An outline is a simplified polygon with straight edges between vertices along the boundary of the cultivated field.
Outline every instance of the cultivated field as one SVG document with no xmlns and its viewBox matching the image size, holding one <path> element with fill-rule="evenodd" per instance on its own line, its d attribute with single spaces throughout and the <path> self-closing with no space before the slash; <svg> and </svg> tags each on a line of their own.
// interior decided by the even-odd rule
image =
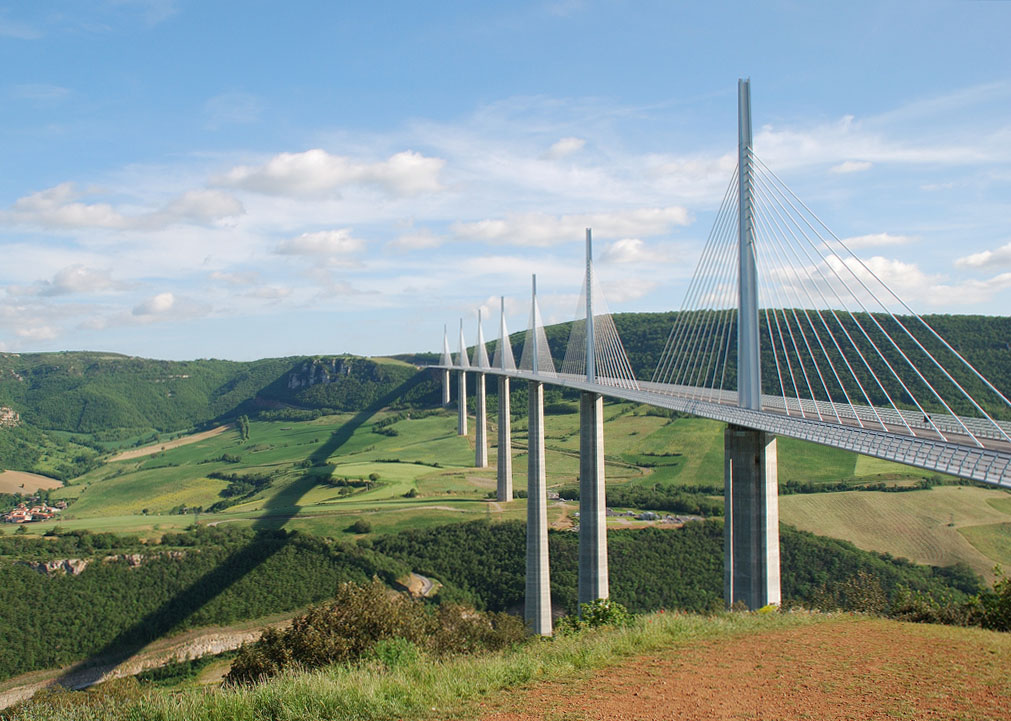
<svg viewBox="0 0 1011 721">
<path fill-rule="evenodd" d="M 58 521 L 29 525 L 28 532 L 41 533 L 56 523 L 64 530 L 87 529 L 155 536 L 199 522 L 293 529 L 329 536 L 342 534 L 355 519 L 367 519 L 378 534 L 487 517 L 525 519 L 525 499 L 499 504 L 487 497 L 495 489 L 495 425 L 491 423 L 489 468 L 473 468 L 473 423 L 469 437 L 457 436 L 455 412 L 446 410 L 391 418 L 391 413 L 333 415 L 305 422 L 251 421 L 248 441 L 226 427 L 127 452 L 55 492 L 55 496 L 76 499 Z M 945 487 L 928 492 L 811 494 L 782 497 L 782 520 L 808 530 L 851 540 L 862 547 L 941 566 L 961 560 L 988 576 L 995 561 L 1011 565 L 1007 522 L 1011 520 L 1011 497 L 996 491 Z M 627 403 L 605 404 L 605 438 L 608 484 L 663 484 L 722 486 L 723 442 L 721 423 L 695 418 L 669 419 Z M 779 481 L 909 483 L 924 476 L 916 469 L 785 438 L 779 440 Z M 578 413 L 546 416 L 548 487 L 575 486 L 578 475 Z M 210 514 L 203 510 L 221 501 L 229 482 L 213 474 L 272 474 L 271 485 L 223 510 Z M 521 414 L 513 419 L 514 487 L 526 490 L 526 418 Z M 578 504 L 551 502 L 548 521 L 556 528 L 571 527 Z M 341 478 L 356 482 L 374 475 L 379 479 L 369 488 L 340 487 Z"/>
<path fill-rule="evenodd" d="M 941 566 L 964 562 L 986 578 L 991 578 L 995 561 L 1011 567 L 1011 549 L 1000 544 L 1001 533 L 993 531 L 994 523 L 1003 529 L 1011 520 L 1011 512 L 1005 512 L 996 502 L 1011 501 L 1011 497 L 1005 491 L 957 486 L 944 486 L 926 490 L 894 493 L 859 491 L 784 496 L 780 500 L 781 521 L 814 533 L 848 540 L 863 549 L 889 553 L 920 563 Z"/>
<path fill-rule="evenodd" d="M 233 426 L 229 425 L 220 426 L 204 432 L 192 434 L 162 443 L 156 443 L 146 446 L 122 452 L 111 458 L 108 462 L 114 462 L 134 459 L 147 456 L 170 449 L 198 442 L 221 434 Z"/>
<path fill-rule="evenodd" d="M 41 475 L 25 472 L 5 470 L 0 472 L 0 493 L 14 494 L 18 493 L 25 494 L 33 493 L 40 489 L 55 489 L 64 486 L 61 481 Z"/>
</svg>

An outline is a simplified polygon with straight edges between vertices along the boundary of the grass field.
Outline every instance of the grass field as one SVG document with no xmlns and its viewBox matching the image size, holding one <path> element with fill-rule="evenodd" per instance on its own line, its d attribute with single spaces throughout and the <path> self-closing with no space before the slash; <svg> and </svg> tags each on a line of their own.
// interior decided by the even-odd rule
<svg viewBox="0 0 1011 721">
<path fill-rule="evenodd" d="M 17 494 L 29 494 L 41 489 L 54 489 L 59 488 L 63 485 L 62 481 L 32 473 L 6 470 L 0 472 L 0 493 Z"/>
<path fill-rule="evenodd" d="M 994 525 L 1001 527 L 1011 521 L 1011 515 L 996 508 L 991 501 L 1011 500 L 1006 491 L 945 485 L 930 490 L 893 493 L 859 491 L 819 494 L 801 494 L 782 497 L 780 501 L 780 518 L 784 522 L 814 533 L 845 539 L 864 549 L 890 553 L 920 563 L 943 566 L 964 562 L 986 578 L 992 578 L 992 568 L 995 562 L 1011 564 L 1009 549 L 1001 545 L 1002 531 L 991 530 Z"/>
<path fill-rule="evenodd" d="M 249 438 L 244 442 L 235 428 L 148 447 L 148 454 L 110 462 L 53 492 L 55 496 L 76 500 L 58 521 L 28 525 L 29 532 L 40 533 L 57 524 L 64 529 L 112 530 L 151 536 L 194 523 L 231 523 L 266 528 L 290 528 L 323 535 L 341 534 L 355 519 L 367 519 L 378 534 L 479 518 L 525 518 L 525 499 L 498 504 L 487 497 L 494 490 L 497 455 L 494 413 L 489 420 L 490 453 L 488 469 L 473 468 L 474 434 L 457 436 L 455 411 L 446 410 L 398 420 L 384 430 L 375 426 L 391 413 L 327 416 L 306 422 L 251 421 Z M 858 546 L 941 566 L 961 560 L 987 576 L 994 562 L 1011 565 L 1005 522 L 1011 520 L 1011 496 L 969 488 L 939 488 L 927 493 L 838 493 L 783 497 L 782 519 L 801 528 L 854 541 Z M 723 474 L 723 425 L 699 418 L 669 419 L 628 403 L 606 403 L 605 408 L 606 473 L 609 485 L 666 483 L 721 487 Z M 920 470 L 786 438 L 778 440 L 780 481 L 859 482 L 886 479 L 903 484 L 923 477 Z M 578 413 L 545 416 L 548 487 L 576 484 L 578 476 Z M 221 500 L 227 481 L 209 477 L 213 474 L 274 474 L 271 486 L 221 512 L 193 514 L 195 507 L 206 508 Z M 526 490 L 526 418 L 513 419 L 514 488 Z M 375 474 L 379 480 L 371 489 L 348 490 L 321 482 L 328 473 L 335 478 L 366 479 Z M 552 503 L 548 521 L 556 528 L 569 527 L 576 504 Z M 183 515 L 171 512 L 183 505 L 191 511 Z"/>
</svg>

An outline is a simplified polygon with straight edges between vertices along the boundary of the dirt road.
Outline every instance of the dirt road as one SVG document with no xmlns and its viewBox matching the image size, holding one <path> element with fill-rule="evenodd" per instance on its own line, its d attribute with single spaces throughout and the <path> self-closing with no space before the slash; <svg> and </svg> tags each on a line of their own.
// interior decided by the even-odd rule
<svg viewBox="0 0 1011 721">
<path fill-rule="evenodd" d="M 218 435 L 233 427 L 228 424 L 207 431 L 186 436 L 170 441 L 151 445 L 122 452 L 111 458 L 108 462 L 113 462 L 133 459 L 155 454 L 162 451 L 198 442 Z"/>
<path fill-rule="evenodd" d="M 482 721 L 528 721 L 554 719 L 569 721 L 690 719 L 694 721 L 793 720 L 833 721 L 875 719 L 960 719 L 972 721 L 997 721 L 1011 719 L 1011 634 L 858 618 L 680 647 L 648 658 L 638 658 L 570 683 L 542 684 L 510 694 L 491 708 Z"/>
</svg>

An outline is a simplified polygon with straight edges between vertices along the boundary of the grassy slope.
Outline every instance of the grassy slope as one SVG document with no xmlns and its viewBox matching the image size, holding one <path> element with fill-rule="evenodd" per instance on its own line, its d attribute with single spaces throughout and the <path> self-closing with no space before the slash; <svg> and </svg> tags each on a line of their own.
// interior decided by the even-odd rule
<svg viewBox="0 0 1011 721">
<path fill-rule="evenodd" d="M 901 493 L 851 492 L 786 496 L 780 499 L 780 518 L 785 522 L 815 533 L 849 540 L 861 548 L 889 553 L 921 563 L 944 566 L 960 561 L 966 562 L 978 573 L 990 578 L 994 562 L 1011 563 L 1011 556 L 996 543 L 989 546 L 972 541 L 985 528 L 1011 521 L 1011 514 L 997 510 L 989 501 L 1010 500 L 1004 491 L 956 486 L 946 486 L 923 491 Z M 991 536 L 983 531 L 985 539 Z"/>
<path fill-rule="evenodd" d="M 398 436 L 375 434 L 372 425 L 390 414 L 384 411 L 367 418 L 345 414 L 304 422 L 252 422 L 249 441 L 242 443 L 236 430 L 140 459 L 108 464 L 77 479 L 58 493 L 78 499 L 59 523 L 66 530 L 86 528 L 152 535 L 191 524 L 194 516 L 167 513 L 179 505 L 207 507 L 219 499 L 226 482 L 209 478 L 210 473 L 274 472 L 278 475 L 271 488 L 219 514 L 202 514 L 199 521 L 290 528 L 326 535 L 340 534 L 355 518 L 367 518 L 379 533 L 485 517 L 524 519 L 525 500 L 502 504 L 487 501 L 487 493 L 494 489 L 497 447 L 491 446 L 489 469 L 473 469 L 473 428 L 468 438 L 456 436 L 454 412 L 446 411 L 422 418 L 401 420 L 392 426 Z M 801 528 L 850 540 L 863 547 L 942 566 L 962 560 L 987 577 L 995 561 L 1011 566 L 1011 555 L 1006 551 L 1011 498 L 998 491 L 943 489 L 901 494 L 854 493 L 787 496 L 782 499 L 782 519 Z M 703 419 L 683 418 L 672 421 L 627 404 L 605 405 L 608 484 L 629 483 L 721 486 L 723 471 L 722 424 Z M 920 470 L 785 438 L 779 440 L 780 479 L 823 482 L 921 478 Z M 578 471 L 578 414 L 547 415 L 548 481 L 551 486 L 575 484 Z M 379 487 L 342 498 L 338 489 L 309 480 L 299 464 L 307 459 L 332 463 L 335 477 L 365 478 L 378 472 Z M 526 488 L 526 420 L 513 420 L 515 488 Z M 575 504 L 550 504 L 550 523 L 559 524 L 576 509 Z M 242 457 L 238 465 L 217 460 L 224 454 Z M 42 533 L 48 524 L 30 525 L 30 532 Z M 963 500 L 949 510 L 948 497 Z M 946 526 L 954 512 L 956 527 Z"/>
<path fill-rule="evenodd" d="M 255 718 L 286 720 L 480 718 L 497 709 L 501 691 L 552 681 L 564 683 L 589 678 L 599 669 L 620 665 L 633 657 L 672 653 L 691 645 L 824 624 L 872 624 L 876 634 L 892 633 L 900 645 L 909 633 L 928 636 L 940 643 L 971 649 L 984 670 L 997 679 L 1011 648 L 1006 634 L 950 627 L 912 627 L 889 621 L 848 616 L 799 614 L 724 614 L 708 617 L 667 613 L 639 617 L 631 626 L 619 629 L 605 628 L 583 634 L 532 643 L 505 652 L 459 657 L 439 662 L 424 657 L 403 661 L 390 669 L 374 662 L 356 666 L 329 667 L 317 671 L 287 673 L 257 686 L 223 689 L 185 688 L 161 691 L 153 689 L 141 697 L 112 688 L 77 696 L 90 702 L 90 718 L 103 719 L 222 721 Z M 10 716 L 17 720 L 58 721 L 82 718 L 82 706 L 39 705 Z M 909 667 L 886 663 L 879 675 L 883 686 L 908 686 Z M 656 678 L 640 678 L 638 683 L 646 696 Z M 603 685 L 595 691 L 613 702 L 615 693 Z M 1008 695 L 1006 685 L 1000 684 L 992 693 Z M 557 718 L 569 718 L 571 713 L 561 710 Z"/>
</svg>

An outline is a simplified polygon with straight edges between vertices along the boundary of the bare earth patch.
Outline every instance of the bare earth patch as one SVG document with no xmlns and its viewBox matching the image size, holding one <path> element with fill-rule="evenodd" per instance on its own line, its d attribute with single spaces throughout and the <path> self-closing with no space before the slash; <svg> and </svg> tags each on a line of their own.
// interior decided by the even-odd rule
<svg viewBox="0 0 1011 721">
<path fill-rule="evenodd" d="M 13 494 L 17 493 L 26 494 L 33 493 L 40 489 L 54 489 L 64 486 L 61 481 L 48 477 L 32 473 L 6 470 L 8 471 L 0 471 L 0 493 Z"/>
<path fill-rule="evenodd" d="M 111 458 L 109 462 L 113 462 L 134 459 L 154 454 L 166 450 L 194 443 L 214 437 L 231 428 L 231 423 L 207 431 L 186 436 L 170 441 L 143 447 L 122 452 Z"/>
<path fill-rule="evenodd" d="M 688 719 L 704 721 L 769 720 L 957 719 L 987 721 L 1011 719 L 1011 635 L 1006 634 L 859 618 L 678 647 L 646 658 L 638 658 L 569 683 L 547 683 L 506 695 L 496 710 L 482 717 L 487 721 L 528 721 L 550 719 L 559 721 Z"/>
</svg>

